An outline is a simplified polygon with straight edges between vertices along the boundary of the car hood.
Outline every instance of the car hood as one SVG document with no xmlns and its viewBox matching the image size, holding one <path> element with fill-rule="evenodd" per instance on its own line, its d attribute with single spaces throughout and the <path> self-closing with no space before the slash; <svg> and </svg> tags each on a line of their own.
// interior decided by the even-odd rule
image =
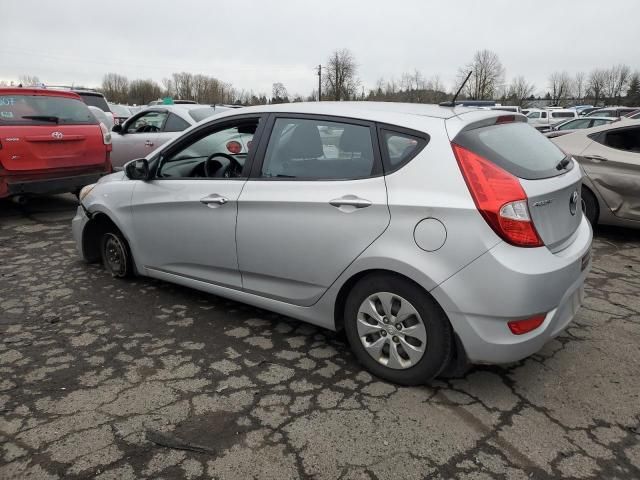
<svg viewBox="0 0 640 480">
<path fill-rule="evenodd" d="M 106 183 L 117 181 L 121 181 L 125 179 L 125 173 L 124 171 L 120 171 L 107 175 L 106 175 L 100 178 L 97 183 L 101 184 Z"/>
</svg>

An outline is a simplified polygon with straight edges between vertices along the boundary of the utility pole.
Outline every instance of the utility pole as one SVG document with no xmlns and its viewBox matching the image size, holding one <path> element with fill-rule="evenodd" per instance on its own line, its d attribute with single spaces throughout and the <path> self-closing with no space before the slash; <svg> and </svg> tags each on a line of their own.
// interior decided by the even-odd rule
<svg viewBox="0 0 640 480">
<path fill-rule="evenodd" d="M 318 102 L 322 101 L 321 100 L 321 92 L 322 76 L 322 72 L 321 74 L 322 67 L 320 63 L 318 66 L 318 73 L 317 71 L 318 79 Z"/>
</svg>

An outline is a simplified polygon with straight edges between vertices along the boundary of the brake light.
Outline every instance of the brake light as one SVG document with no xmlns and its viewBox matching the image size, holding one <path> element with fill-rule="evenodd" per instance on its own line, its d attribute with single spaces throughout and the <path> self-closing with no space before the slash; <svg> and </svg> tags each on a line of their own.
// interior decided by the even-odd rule
<svg viewBox="0 0 640 480">
<path fill-rule="evenodd" d="M 510 330 L 514 335 L 521 335 L 529 332 L 541 326 L 544 321 L 546 317 L 546 314 L 542 314 L 526 319 L 511 321 L 507 323 Z"/>
<path fill-rule="evenodd" d="M 453 151 L 477 209 L 497 235 L 510 244 L 521 247 L 539 247 L 543 244 L 531 220 L 527 203 L 527 197 L 518 179 L 509 173 L 483 157 L 459 145 L 451 143 Z"/>
<path fill-rule="evenodd" d="M 229 141 L 226 145 L 227 150 L 232 154 L 236 155 L 240 153 L 242 149 L 242 147 L 240 143 L 236 141 Z"/>
<path fill-rule="evenodd" d="M 106 145 L 111 145 L 112 141 L 111 133 L 110 132 L 105 125 L 101 122 L 100 123 L 100 127 L 103 137 L 103 143 Z"/>
<path fill-rule="evenodd" d="M 503 116 L 498 116 L 495 123 L 496 125 L 499 124 L 510 123 L 515 122 L 515 115 L 501 115 Z"/>
</svg>

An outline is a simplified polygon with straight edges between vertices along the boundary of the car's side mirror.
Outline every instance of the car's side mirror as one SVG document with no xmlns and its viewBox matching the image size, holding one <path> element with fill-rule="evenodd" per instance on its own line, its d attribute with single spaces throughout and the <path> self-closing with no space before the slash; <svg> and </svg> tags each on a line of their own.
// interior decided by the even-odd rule
<svg viewBox="0 0 640 480">
<path fill-rule="evenodd" d="M 126 164 L 125 169 L 125 173 L 128 178 L 134 180 L 148 180 L 149 176 L 149 165 L 147 159 L 143 158 L 139 159 L 133 160 Z"/>
<path fill-rule="evenodd" d="M 118 124 L 119 125 L 114 125 L 112 128 L 112 132 L 119 133 L 124 133 L 124 131 L 122 125 Z"/>
</svg>

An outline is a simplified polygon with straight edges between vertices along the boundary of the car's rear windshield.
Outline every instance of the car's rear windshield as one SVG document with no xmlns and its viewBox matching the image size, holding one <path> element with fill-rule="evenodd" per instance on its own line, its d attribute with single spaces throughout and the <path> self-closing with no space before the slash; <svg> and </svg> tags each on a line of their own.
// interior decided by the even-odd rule
<svg viewBox="0 0 640 480">
<path fill-rule="evenodd" d="M 512 123 L 478 128 L 461 132 L 454 140 L 454 142 L 488 159 L 517 177 L 532 180 L 552 177 L 565 172 L 566 170 L 559 171 L 556 167 L 566 156 L 563 152 L 544 136 L 525 122 Z"/>
<path fill-rule="evenodd" d="M 121 105 L 110 105 L 111 112 L 118 116 L 127 117 L 131 115 L 131 114 L 130 110 L 126 107 Z"/>
<path fill-rule="evenodd" d="M 228 110 L 228 108 L 222 107 L 205 107 L 201 108 L 193 109 L 189 110 L 189 115 L 196 121 L 194 122 L 199 122 L 211 116 L 222 112 Z"/>
<path fill-rule="evenodd" d="M 45 125 L 68 124 L 98 124 L 97 120 L 90 111 L 85 103 L 79 100 L 67 97 L 35 95 L 0 95 L 0 125 Z"/>
<path fill-rule="evenodd" d="M 111 111 L 104 96 L 99 94 L 82 92 L 75 92 L 81 96 L 84 102 L 88 105 L 97 107 L 106 112 L 110 112 Z"/>
<path fill-rule="evenodd" d="M 552 112 L 553 117 L 558 118 L 571 118 L 575 117 L 574 113 L 572 112 Z"/>
</svg>

